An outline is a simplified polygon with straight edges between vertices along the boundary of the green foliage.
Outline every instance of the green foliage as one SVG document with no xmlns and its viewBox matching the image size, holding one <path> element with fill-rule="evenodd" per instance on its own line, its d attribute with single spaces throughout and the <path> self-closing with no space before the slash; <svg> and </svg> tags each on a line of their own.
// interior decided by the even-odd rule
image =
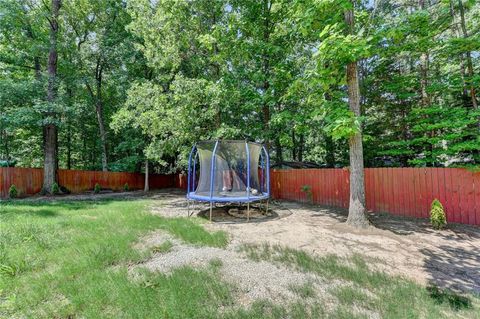
<svg viewBox="0 0 480 319">
<path fill-rule="evenodd" d="M 15 167 L 15 166 L 17 162 L 16 160 L 0 160 L 0 167 Z"/>
<path fill-rule="evenodd" d="M 53 122 L 58 125 L 59 167 L 64 168 L 102 170 L 103 144 L 107 150 L 107 168 L 111 171 L 138 171 L 146 158 L 150 158 L 156 172 L 172 172 L 185 169 L 189 148 L 198 140 L 222 138 L 255 140 L 268 143 L 273 161 L 292 160 L 325 163 L 329 166 L 348 164 L 348 138 L 362 130 L 366 166 L 474 166 L 480 164 L 479 111 L 475 109 L 471 89 L 476 87 L 476 104 L 479 100 L 479 21 L 480 3 L 473 1 L 443 1 L 425 2 L 422 10 L 419 2 L 406 3 L 377 2 L 373 11 L 370 2 L 301 0 L 254 1 L 250 0 L 139 1 L 65 1 L 60 12 L 61 27 L 58 36 L 58 93 L 54 102 L 46 102 L 47 79 L 45 74 L 49 43 L 48 5 L 35 1 L 2 0 L 0 6 L 0 166 L 42 167 L 42 124 Z M 362 117 L 349 111 L 345 71 L 346 65 L 358 61 Z M 350 31 L 345 22 L 346 9 L 354 9 L 356 25 Z M 105 131 L 105 142 L 98 137 L 102 123 Z M 425 56 L 429 62 L 424 73 L 421 61 Z"/>
<path fill-rule="evenodd" d="M 313 196 L 312 189 L 310 185 L 304 185 L 301 187 L 301 191 L 306 194 L 308 201 L 313 202 Z"/>
<path fill-rule="evenodd" d="M 57 195 L 61 192 L 60 191 L 59 187 L 57 183 L 53 183 L 51 187 L 51 192 L 49 192 L 53 195 Z"/>
<path fill-rule="evenodd" d="M 444 210 L 443 206 L 438 199 L 434 199 L 432 202 L 431 206 L 430 215 L 430 221 L 434 229 L 440 229 L 445 228 L 447 224 L 445 211 Z"/>
<path fill-rule="evenodd" d="M 129 187 L 128 183 L 125 183 L 123 187 L 123 189 L 126 193 L 127 192 L 130 190 Z"/>
<path fill-rule="evenodd" d="M 99 183 L 96 183 L 94 186 L 94 193 L 96 194 L 100 193 L 101 189 L 101 187 Z"/>
<path fill-rule="evenodd" d="M 9 198 L 13 199 L 17 197 L 18 196 L 18 192 L 16 186 L 13 184 L 12 184 L 9 189 Z"/>
</svg>

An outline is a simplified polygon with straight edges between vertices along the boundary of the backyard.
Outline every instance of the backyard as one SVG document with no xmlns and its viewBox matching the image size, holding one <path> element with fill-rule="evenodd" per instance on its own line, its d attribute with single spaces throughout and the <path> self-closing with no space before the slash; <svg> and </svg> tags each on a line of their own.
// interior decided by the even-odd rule
<svg viewBox="0 0 480 319">
<path fill-rule="evenodd" d="M 272 204 L 274 217 L 264 220 L 215 221 L 211 223 L 196 215 L 206 207 L 197 205 L 194 217 L 186 218 L 187 210 L 184 194 L 175 189 L 146 193 L 141 192 L 115 193 L 108 195 L 71 195 L 53 199 L 44 197 L 2 202 L 0 216 L 0 317 L 17 318 L 315 318 L 323 317 L 336 318 L 439 318 L 443 317 L 480 318 L 480 229 L 464 225 L 451 225 L 448 230 L 432 231 L 425 220 L 402 219 L 380 214 L 369 216 L 376 228 L 358 231 L 344 224 L 347 211 L 282 201 Z"/>
</svg>

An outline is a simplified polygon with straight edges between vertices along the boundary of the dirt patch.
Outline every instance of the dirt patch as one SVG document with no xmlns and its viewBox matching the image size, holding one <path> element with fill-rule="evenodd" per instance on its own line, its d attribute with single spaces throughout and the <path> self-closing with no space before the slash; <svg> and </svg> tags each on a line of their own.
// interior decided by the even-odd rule
<svg viewBox="0 0 480 319">
<path fill-rule="evenodd" d="M 372 214 L 370 218 L 375 227 L 365 230 L 355 230 L 344 224 L 347 212 L 341 209 L 320 207 L 292 202 L 275 202 L 270 204 L 274 211 L 288 211 L 288 215 L 283 218 L 252 222 L 215 222 L 206 224 L 207 229 L 214 231 L 221 230 L 228 232 L 231 237 L 231 245 L 236 246 L 246 243 L 257 244 L 268 243 L 273 245 L 277 244 L 319 255 L 335 254 L 344 257 L 359 254 L 367 258 L 374 269 L 382 270 L 388 273 L 404 276 L 425 285 L 433 284 L 441 288 L 449 288 L 455 291 L 472 292 L 480 293 L 480 228 L 463 225 L 450 225 L 447 230 L 433 231 L 426 220 L 401 218 L 386 214 Z M 187 216 L 187 204 L 183 193 L 167 193 L 165 198 L 158 196 L 162 203 L 152 208 L 152 212 L 165 216 Z M 207 209 L 208 205 L 196 203 L 195 210 L 196 214 Z"/>
<path fill-rule="evenodd" d="M 135 247 L 142 250 L 159 245 L 166 241 L 174 243 L 172 249 L 166 253 L 155 254 L 151 259 L 142 264 L 135 265 L 129 270 L 135 279 L 135 270 L 139 268 L 146 268 L 151 271 L 159 271 L 167 274 L 179 267 L 190 266 L 197 268 L 218 267 L 218 273 L 223 279 L 234 287 L 236 306 L 248 306 L 259 300 L 267 300 L 277 303 L 299 299 L 298 295 L 293 287 L 297 285 L 312 285 L 312 289 L 322 294 L 315 294 L 311 299 L 319 295 L 323 297 L 330 296 L 327 291 L 333 284 L 328 284 L 321 278 L 315 275 L 292 270 L 283 266 L 264 261 L 252 261 L 231 245 L 225 249 L 210 247 L 195 246 L 186 244 L 163 232 L 155 232 L 142 239 Z"/>
<path fill-rule="evenodd" d="M 212 208 L 212 217 L 211 215 L 212 222 L 231 223 L 254 222 L 262 222 L 274 219 L 282 218 L 290 215 L 290 211 L 286 210 L 274 210 L 269 207 L 267 212 L 267 205 L 253 204 L 248 207 L 244 205 L 227 204 L 227 205 L 216 206 Z M 200 208 L 200 211 L 196 212 L 196 216 L 202 217 L 206 219 L 210 219 L 210 208 L 204 209 Z"/>
<path fill-rule="evenodd" d="M 158 193 L 157 191 L 145 192 L 139 190 L 135 191 L 130 191 L 126 192 L 120 191 L 116 192 L 110 191 L 103 191 L 97 194 L 92 191 L 90 191 L 78 194 L 74 194 L 54 195 L 56 196 L 48 195 L 44 196 L 40 195 L 34 195 L 26 198 L 18 199 L 18 201 L 71 201 L 86 200 L 113 199 L 128 199 L 151 198 L 155 198 Z"/>
</svg>

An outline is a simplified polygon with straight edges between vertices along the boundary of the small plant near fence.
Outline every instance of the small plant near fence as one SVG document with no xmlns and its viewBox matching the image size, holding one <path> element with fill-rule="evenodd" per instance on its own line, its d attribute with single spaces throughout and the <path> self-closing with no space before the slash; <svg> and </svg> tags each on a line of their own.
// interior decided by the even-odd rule
<svg viewBox="0 0 480 319">
<path fill-rule="evenodd" d="M 60 194 L 60 190 L 58 185 L 57 183 L 53 183 L 51 187 L 51 194 L 56 195 Z"/>
<path fill-rule="evenodd" d="M 313 195 L 312 190 L 310 185 L 304 185 L 301 187 L 301 191 L 306 194 L 307 200 L 312 203 L 313 201 Z"/>
<path fill-rule="evenodd" d="M 125 183 L 123 189 L 126 193 L 127 192 L 130 190 L 129 187 L 128 183 Z"/>
<path fill-rule="evenodd" d="M 96 194 L 100 193 L 101 189 L 101 187 L 99 183 L 96 183 L 94 187 L 94 193 Z"/>
<path fill-rule="evenodd" d="M 445 228 L 447 224 L 445 212 L 443 206 L 438 199 L 434 199 L 431 205 L 430 217 L 430 221 L 434 229 L 440 229 Z"/>
<path fill-rule="evenodd" d="M 13 184 L 12 184 L 9 189 L 9 198 L 13 199 L 18 197 L 18 192 L 16 186 Z"/>
</svg>

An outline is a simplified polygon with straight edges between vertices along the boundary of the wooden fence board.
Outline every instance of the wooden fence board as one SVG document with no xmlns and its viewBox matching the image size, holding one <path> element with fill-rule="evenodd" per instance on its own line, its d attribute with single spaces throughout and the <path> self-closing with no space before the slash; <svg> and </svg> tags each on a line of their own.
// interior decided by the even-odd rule
<svg viewBox="0 0 480 319">
<path fill-rule="evenodd" d="M 480 173 L 474 173 L 464 169 L 452 168 L 367 168 L 365 172 L 365 180 L 366 202 L 368 210 L 374 212 L 387 212 L 398 215 L 425 218 L 429 216 L 430 205 L 433 199 L 438 198 L 444 206 L 448 221 L 474 225 L 480 225 Z M 271 192 L 273 198 L 303 201 L 308 201 L 306 193 L 300 190 L 306 185 L 311 186 L 313 202 L 321 205 L 348 208 L 349 202 L 349 171 L 345 169 L 276 170 L 270 171 L 271 181 Z M 142 189 L 144 185 L 144 175 L 132 173 L 83 171 L 79 170 L 58 170 L 59 184 L 66 187 L 75 193 L 92 190 L 97 182 L 104 188 L 121 190 L 127 182 L 130 189 Z M 43 181 L 43 170 L 28 168 L 0 168 L 0 196 L 4 198 L 8 197 L 8 190 L 12 184 L 16 185 L 19 195 L 24 196 L 38 193 L 41 189 Z M 152 189 L 159 188 L 175 187 L 186 189 L 187 183 L 185 175 L 163 175 L 151 174 L 149 182 Z"/>
<path fill-rule="evenodd" d="M 137 173 L 109 172 L 88 171 L 76 170 L 63 170 L 61 169 L 57 171 L 59 185 L 66 187 L 73 193 L 78 193 L 93 189 L 96 183 L 99 183 L 102 188 L 111 189 L 116 191 L 123 190 L 125 183 L 128 183 L 130 189 L 142 189 L 144 186 L 144 175 Z M 43 184 L 43 170 L 34 168 L 23 168 L 16 167 L 12 168 L 0 168 L 0 196 L 4 198 L 8 197 L 8 190 L 13 183 L 17 188 L 19 196 L 23 196 L 32 195 L 40 192 Z M 150 188 L 163 188 L 175 186 L 175 175 L 170 175 L 150 174 Z"/>
<path fill-rule="evenodd" d="M 476 225 L 480 225 L 480 172 L 475 172 L 477 173 L 473 173 L 474 183 L 474 189 L 475 207 Z"/>
<path fill-rule="evenodd" d="M 480 225 L 480 173 L 472 173 L 464 169 L 442 168 L 366 168 L 365 173 L 365 180 L 366 202 L 368 210 L 374 212 L 387 212 L 397 215 L 421 218 L 429 218 L 430 204 L 435 198 L 439 199 L 444 206 L 448 222 L 456 222 L 474 225 Z M 271 174 L 272 192 L 272 198 L 306 201 L 305 194 L 299 191 L 303 185 L 310 185 L 312 190 L 313 202 L 322 205 L 348 208 L 349 200 L 349 171 L 345 169 L 306 169 L 302 170 L 273 170 Z"/>
</svg>

